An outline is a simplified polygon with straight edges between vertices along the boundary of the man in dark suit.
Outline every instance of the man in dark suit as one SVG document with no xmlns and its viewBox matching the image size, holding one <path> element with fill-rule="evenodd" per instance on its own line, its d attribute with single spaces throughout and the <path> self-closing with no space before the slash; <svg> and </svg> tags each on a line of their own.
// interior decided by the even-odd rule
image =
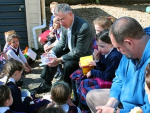
<svg viewBox="0 0 150 113">
<path fill-rule="evenodd" d="M 62 63 L 64 67 L 64 73 L 63 80 L 69 84 L 71 87 L 71 81 L 69 76 L 76 70 L 79 68 L 78 61 L 79 63 L 79 58 L 83 56 L 87 56 L 92 54 L 92 34 L 91 27 L 86 21 L 79 17 L 73 14 L 73 13 L 69 5 L 67 4 L 58 4 L 54 12 L 55 17 L 61 25 L 62 35 L 61 39 L 58 43 L 53 49 L 48 52 L 54 54 L 58 57 L 56 58 L 52 58 L 51 62 L 47 65 L 46 64 L 41 74 L 41 78 L 45 79 L 44 80 L 44 84 L 43 82 L 38 88 L 34 88 L 37 93 L 41 93 L 47 90 L 50 90 L 51 85 L 51 81 L 52 81 L 57 69 L 57 65 Z"/>
</svg>

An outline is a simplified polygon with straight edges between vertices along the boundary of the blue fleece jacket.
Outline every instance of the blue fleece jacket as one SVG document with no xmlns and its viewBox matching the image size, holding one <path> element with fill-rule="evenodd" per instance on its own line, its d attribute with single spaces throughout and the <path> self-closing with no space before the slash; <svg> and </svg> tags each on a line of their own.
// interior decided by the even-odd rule
<svg viewBox="0 0 150 113">
<path fill-rule="evenodd" d="M 150 35 L 150 26 L 145 28 L 144 27 L 144 31 L 149 35 Z"/>
<path fill-rule="evenodd" d="M 141 59 L 139 62 L 135 59 L 134 60 L 128 59 L 124 56 L 122 58 L 118 68 L 115 73 L 116 77 L 113 80 L 113 82 L 110 93 L 110 97 L 113 97 L 119 100 L 123 105 L 123 109 L 120 110 L 120 113 L 127 113 L 136 106 L 140 106 L 142 108 L 143 112 L 144 113 L 150 113 L 150 105 L 148 101 L 148 97 L 144 90 L 145 84 L 145 69 L 148 63 L 150 63 L 150 41 L 149 39 L 146 46 Z"/>
<path fill-rule="evenodd" d="M 53 15 L 52 14 L 50 21 L 49 27 L 52 27 L 53 25 L 53 20 L 55 16 Z"/>
</svg>

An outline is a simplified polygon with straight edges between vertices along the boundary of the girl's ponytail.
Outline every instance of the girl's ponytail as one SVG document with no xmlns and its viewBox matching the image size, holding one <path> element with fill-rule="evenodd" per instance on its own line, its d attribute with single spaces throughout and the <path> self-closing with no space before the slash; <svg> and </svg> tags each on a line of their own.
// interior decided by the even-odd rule
<svg viewBox="0 0 150 113">
<path fill-rule="evenodd" d="M 13 59 L 9 59 L 5 65 L 3 70 L 0 76 L 0 78 L 4 78 L 2 77 L 7 76 L 6 84 L 8 82 L 9 78 L 13 75 L 15 71 L 22 71 L 23 69 L 23 64 L 22 63 L 18 61 Z"/>
</svg>

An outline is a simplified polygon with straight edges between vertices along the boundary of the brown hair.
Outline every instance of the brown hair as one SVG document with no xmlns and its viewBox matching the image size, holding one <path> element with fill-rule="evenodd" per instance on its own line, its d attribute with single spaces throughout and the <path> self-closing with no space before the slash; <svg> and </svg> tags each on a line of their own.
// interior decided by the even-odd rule
<svg viewBox="0 0 150 113">
<path fill-rule="evenodd" d="M 57 6 L 59 4 L 57 2 L 53 2 L 51 3 L 50 4 L 50 9 L 51 9 Z"/>
<path fill-rule="evenodd" d="M 146 68 L 145 74 L 146 72 L 145 79 L 146 85 L 147 85 L 150 91 L 150 63 L 149 63 Z"/>
<path fill-rule="evenodd" d="M 116 19 L 114 17 L 100 16 L 96 18 L 93 22 L 94 25 L 97 24 L 103 28 L 104 29 L 109 29 L 113 23 L 114 23 Z"/>
<path fill-rule="evenodd" d="M 69 85 L 65 82 L 61 82 L 63 81 L 54 83 L 51 89 L 51 94 L 52 100 L 58 104 L 58 105 L 65 104 L 67 101 L 70 94 L 70 90 Z"/>
<path fill-rule="evenodd" d="M 9 88 L 10 87 L 8 87 L 5 85 L 0 85 L 0 107 L 4 107 L 4 105 L 7 99 L 10 99 L 10 92 L 11 92 Z"/>
<path fill-rule="evenodd" d="M 0 76 L 0 78 L 3 78 L 4 76 L 8 76 L 6 82 L 7 83 L 9 79 L 14 73 L 16 71 L 22 71 L 23 69 L 23 64 L 22 63 L 18 61 L 13 59 L 9 59 L 5 65 L 3 70 Z"/>
<path fill-rule="evenodd" d="M 20 40 L 20 37 L 18 35 L 14 34 L 11 35 L 7 37 L 9 38 L 7 38 L 8 42 L 12 42 L 10 41 L 14 38 L 18 38 L 16 39 Z"/>
<path fill-rule="evenodd" d="M 100 40 L 108 44 L 112 44 L 109 36 L 109 30 L 108 29 L 104 29 L 104 30 L 97 34 L 96 35 L 96 40 Z"/>
</svg>

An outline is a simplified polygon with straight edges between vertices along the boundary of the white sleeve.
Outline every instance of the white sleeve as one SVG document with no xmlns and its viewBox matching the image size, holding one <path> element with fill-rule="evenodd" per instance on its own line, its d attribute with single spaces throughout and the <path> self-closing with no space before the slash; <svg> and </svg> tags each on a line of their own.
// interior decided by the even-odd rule
<svg viewBox="0 0 150 113">
<path fill-rule="evenodd" d="M 15 54 L 13 50 L 8 50 L 6 54 L 7 54 L 8 58 L 8 59 L 12 58 L 19 61 L 20 62 L 24 65 L 25 65 L 23 61 Z"/>
<path fill-rule="evenodd" d="M 80 109 L 77 107 L 78 113 L 82 113 Z"/>
<path fill-rule="evenodd" d="M 62 36 L 62 32 L 60 32 L 60 39 L 58 40 L 60 40 Z"/>
<path fill-rule="evenodd" d="M 19 55 L 21 60 L 25 63 L 27 62 L 27 61 L 20 48 L 19 49 Z"/>
</svg>

